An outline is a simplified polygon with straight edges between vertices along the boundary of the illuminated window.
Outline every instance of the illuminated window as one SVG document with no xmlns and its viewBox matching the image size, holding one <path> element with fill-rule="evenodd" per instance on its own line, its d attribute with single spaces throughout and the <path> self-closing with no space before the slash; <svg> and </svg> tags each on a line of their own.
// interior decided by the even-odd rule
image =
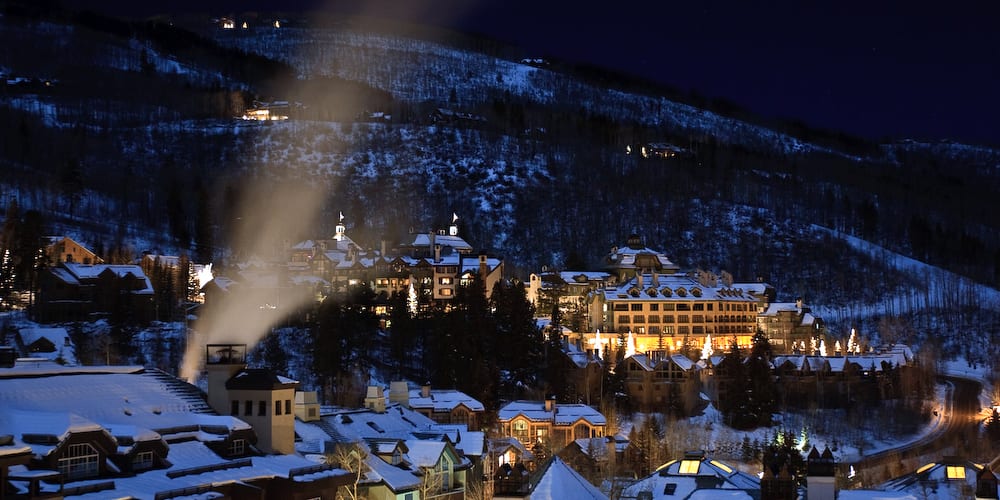
<svg viewBox="0 0 1000 500">
<path fill-rule="evenodd" d="M 948 479 L 960 479 L 964 480 L 966 477 L 965 466 L 947 466 L 946 474 Z"/>
<path fill-rule="evenodd" d="M 697 474 L 699 470 L 700 466 L 700 460 L 682 460 L 680 464 L 679 473 L 682 474 Z"/>
<path fill-rule="evenodd" d="M 453 278 L 447 277 L 443 277 L 439 278 L 439 283 L 442 285 L 451 285 L 453 282 Z"/>
<path fill-rule="evenodd" d="M 454 290 L 447 288 L 445 288 L 440 290 L 440 295 L 445 296 L 451 296 L 453 291 Z"/>
<path fill-rule="evenodd" d="M 512 425 L 514 437 L 523 444 L 524 443 L 530 443 L 529 437 L 528 426 L 527 422 L 523 420 L 515 420 Z"/>
</svg>

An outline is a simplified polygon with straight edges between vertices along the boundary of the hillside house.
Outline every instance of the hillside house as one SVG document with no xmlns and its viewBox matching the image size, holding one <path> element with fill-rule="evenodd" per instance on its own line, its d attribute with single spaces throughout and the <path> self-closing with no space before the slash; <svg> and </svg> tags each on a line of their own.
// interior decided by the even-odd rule
<svg viewBox="0 0 1000 500">
<path fill-rule="evenodd" d="M 104 264 L 90 265 L 66 262 L 56 267 L 46 269 L 39 273 L 39 290 L 35 313 L 39 321 L 46 322 L 84 320 L 95 314 L 118 315 L 127 321 L 145 323 L 154 319 L 153 300 L 154 290 L 150 281 L 140 267 L 135 265 L 112 265 Z"/>
<path fill-rule="evenodd" d="M 537 456 L 536 448 L 552 450 L 549 453 L 559 451 L 575 439 L 604 437 L 607 423 L 606 418 L 596 409 L 584 404 L 557 404 L 553 398 L 542 401 L 514 401 L 502 407 L 497 414 L 502 436 L 514 437 L 526 448 L 530 450 Z"/>
<path fill-rule="evenodd" d="M 100 264 L 104 261 L 93 252 L 78 242 L 69 237 L 63 236 L 49 236 L 44 250 L 46 257 L 49 266 L 56 266 L 63 263 Z"/>
<path fill-rule="evenodd" d="M 30 358 L 43 358 L 63 364 L 72 365 L 77 364 L 75 353 L 75 347 L 66 329 L 61 327 L 53 328 L 23 328 L 19 329 L 15 338 L 15 345 L 19 348 L 21 357 Z"/>
</svg>

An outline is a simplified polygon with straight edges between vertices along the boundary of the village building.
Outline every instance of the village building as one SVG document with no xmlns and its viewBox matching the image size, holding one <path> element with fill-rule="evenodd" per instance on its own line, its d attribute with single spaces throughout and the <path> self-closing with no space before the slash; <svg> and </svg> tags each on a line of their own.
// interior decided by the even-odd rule
<svg viewBox="0 0 1000 500">
<path fill-rule="evenodd" d="M 39 273 L 39 291 L 34 313 L 39 321 L 46 322 L 69 321 L 90 319 L 94 314 L 115 315 L 126 321 L 146 323 L 154 319 L 153 285 L 138 265 L 119 265 L 99 264 L 93 265 L 65 262 L 56 267 L 46 268 Z"/>
<path fill-rule="evenodd" d="M 61 327 L 33 327 L 19 329 L 14 337 L 14 345 L 20 353 L 20 357 L 25 358 L 44 359 L 67 365 L 73 365 L 77 364 L 74 345 L 66 329 Z"/>
<path fill-rule="evenodd" d="M 685 452 L 681 459 L 670 461 L 662 465 L 649 475 L 626 487 L 618 499 L 643 500 L 683 498 L 700 498 L 755 499 L 761 498 L 761 487 L 759 479 L 753 475 L 742 472 L 722 462 L 709 457 L 702 451 Z"/>
<path fill-rule="evenodd" d="M 319 295 L 324 296 L 331 293 L 344 293 L 352 286 L 365 286 L 374 291 L 379 302 L 376 313 L 382 318 L 388 315 L 387 300 L 397 293 L 413 296 L 414 307 L 424 309 L 436 304 L 447 305 L 455 298 L 458 288 L 480 279 L 488 297 L 494 286 L 503 278 L 504 268 L 502 259 L 475 252 L 472 246 L 459 235 L 458 217 L 454 216 L 449 229 L 413 234 L 409 242 L 390 249 L 384 239 L 379 250 L 365 250 L 348 236 L 342 214 L 334 236 L 328 240 L 306 240 L 293 245 L 290 249 L 287 267 L 289 276 L 303 279 L 308 276 L 314 276 Z"/>
<path fill-rule="evenodd" d="M 44 250 L 47 262 L 49 266 L 56 266 L 62 263 L 99 264 L 103 263 L 102 259 L 89 249 L 71 238 L 66 236 L 50 236 L 46 238 L 46 245 Z"/>
<path fill-rule="evenodd" d="M 405 381 L 391 382 L 388 398 L 390 403 L 398 403 L 403 406 L 410 408 L 440 424 L 462 424 L 468 429 L 479 429 L 485 409 L 482 403 L 461 391 L 450 389 L 432 389 L 429 384 L 425 384 L 416 389 L 410 389 Z"/>
<path fill-rule="evenodd" d="M 749 347 L 757 328 L 758 308 L 767 301 L 764 284 L 725 284 L 709 279 L 682 274 L 662 274 L 639 269 L 634 276 L 615 286 L 605 288 L 597 292 L 591 306 L 591 318 L 595 320 L 594 329 L 604 333 L 605 345 L 597 346 L 596 335 L 587 335 L 587 344 L 606 353 L 618 334 L 632 334 L 635 352 L 653 351 L 691 353 L 701 351 L 706 341 L 712 343 L 712 348 L 721 351 L 727 350 L 734 338 L 740 347 Z"/>
<path fill-rule="evenodd" d="M 256 447 L 258 442 L 256 430 L 240 418 L 215 413 L 197 388 L 164 373 L 135 366 L 89 366 L 65 367 L 49 362 L 34 361 L 0 369 L 0 430 L 0 486 L 23 495 L 68 497 L 87 494 L 120 498 L 168 498 L 191 494 L 231 496 L 255 490 L 255 498 L 308 498 L 333 496 L 340 485 L 346 483 L 347 472 L 332 465 L 321 465 L 297 455 L 263 455 Z"/>
<path fill-rule="evenodd" d="M 322 409 L 319 420 L 308 422 L 296 421 L 296 431 L 303 439 L 297 446 L 300 453 L 326 454 L 357 453 L 364 458 L 366 466 L 358 485 L 359 491 L 370 498 L 402 498 L 411 493 L 416 498 L 439 497 L 449 499 L 465 498 L 468 482 L 482 477 L 484 457 L 486 453 L 485 435 L 460 424 L 439 424 L 415 410 L 394 401 L 388 401 L 382 387 L 370 386 L 362 409 Z"/>
<path fill-rule="evenodd" d="M 823 320 L 812 313 L 810 307 L 804 304 L 801 298 L 791 303 L 779 302 L 772 302 L 767 304 L 758 315 L 758 329 L 766 335 L 774 351 L 787 354 L 798 353 L 811 354 L 810 348 L 821 340 L 825 342 L 830 341 L 824 336 Z"/>
<path fill-rule="evenodd" d="M 515 438 L 526 448 L 532 451 L 535 456 L 554 453 L 566 446 L 575 439 L 601 437 L 605 435 L 607 420 L 601 413 L 592 407 L 584 404 L 557 404 L 553 398 L 542 401 L 514 401 L 503 406 L 498 413 L 498 422 L 503 436 Z"/>
<path fill-rule="evenodd" d="M 658 412 L 681 416 L 691 416 L 702 402 L 699 396 L 701 385 L 697 365 L 688 358 L 680 354 L 647 356 L 643 354 L 636 354 L 627 358 L 616 369 L 625 369 L 625 384 L 631 402 L 640 412 Z"/>
</svg>

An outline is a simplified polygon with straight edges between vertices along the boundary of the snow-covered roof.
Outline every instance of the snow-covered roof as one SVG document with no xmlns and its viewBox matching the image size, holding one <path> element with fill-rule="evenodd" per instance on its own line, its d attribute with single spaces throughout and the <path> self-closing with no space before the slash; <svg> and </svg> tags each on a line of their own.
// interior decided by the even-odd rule
<svg viewBox="0 0 1000 500">
<path fill-rule="evenodd" d="M 63 363 L 70 365 L 78 364 L 75 355 L 75 350 L 66 329 L 60 327 L 50 328 L 35 327 L 31 328 L 22 328 L 18 332 L 24 346 L 30 346 L 41 339 L 45 339 L 53 345 L 54 350 L 50 352 L 34 351 L 29 354 L 33 357 L 40 357 L 51 360 L 61 359 Z"/>
<path fill-rule="evenodd" d="M 574 445 L 579 448 L 581 452 L 596 461 L 604 461 L 608 459 L 608 445 L 610 437 L 594 437 L 592 438 L 580 438 L 573 441 Z"/>
<path fill-rule="evenodd" d="M 226 439 L 216 429 L 247 431 L 252 427 L 235 417 L 213 415 L 195 387 L 162 372 L 145 370 L 141 367 L 67 367 L 49 363 L 45 366 L 37 365 L 0 369 L 0 429 L 15 436 L 16 446 L 0 448 L 0 454 L 29 448 L 37 457 L 47 454 L 70 433 L 101 432 L 110 440 L 118 440 L 120 453 L 127 453 L 133 442 L 166 440 L 169 444 L 167 460 L 170 468 L 153 470 L 133 476 L 115 478 L 114 497 L 152 498 L 157 492 L 258 478 L 281 477 L 302 481 L 345 475 L 346 471 L 330 468 L 304 469 L 318 464 L 296 455 L 276 455 L 250 458 L 239 463 L 225 459 L 206 446 L 205 442 Z M 182 469 L 214 465 L 223 466 L 209 470 L 172 475 Z M 107 498 L 108 491 L 83 494 L 78 498 Z M 107 479 L 96 478 L 73 483 L 81 486 Z M 23 442 L 24 435 L 29 435 L 31 443 Z"/>
<path fill-rule="evenodd" d="M 421 389 L 413 389 L 409 391 L 409 403 L 411 408 L 424 409 L 431 409 L 435 412 L 443 412 L 447 413 L 461 405 L 465 405 L 470 411 L 480 412 L 484 411 L 484 407 L 482 403 L 461 391 L 450 389 L 432 389 L 428 397 L 423 397 Z"/>
<path fill-rule="evenodd" d="M 509 421 L 521 415 L 532 421 L 541 422 L 547 421 L 557 425 L 572 425 L 581 420 L 596 426 L 606 425 L 606 418 L 598 411 L 590 406 L 583 404 L 552 404 L 552 410 L 546 411 L 544 401 L 514 401 L 506 405 L 499 410 L 498 417 L 500 421 Z"/>
<path fill-rule="evenodd" d="M 486 451 L 486 442 L 485 433 L 481 431 L 470 431 L 465 424 L 435 424 L 431 430 L 443 432 L 454 445 L 455 448 L 467 457 L 481 457 Z"/>
<path fill-rule="evenodd" d="M 317 463 L 297 455 L 277 455 L 257 456 L 249 458 L 246 466 L 214 469 L 210 466 L 217 464 L 239 464 L 222 459 L 203 443 L 196 441 L 189 441 L 170 445 L 167 460 L 173 465 L 169 468 L 150 471 L 130 477 L 116 477 L 114 481 L 115 485 L 113 492 L 115 497 L 130 498 L 152 498 L 159 492 L 237 481 L 247 481 L 252 479 L 278 477 L 290 478 L 294 470 L 318 465 Z M 334 468 L 310 472 L 308 480 L 331 477 L 345 476 L 350 473 L 342 469 Z M 109 491 L 104 491 L 77 496 L 73 498 L 90 499 L 107 498 Z M 175 474 L 176 471 L 206 466 L 206 471 L 192 474 Z M 103 482 L 103 478 L 91 481 L 83 481 L 75 484 L 83 485 L 93 482 Z M 302 480 L 308 479 L 303 475 Z"/>
<path fill-rule="evenodd" d="M 583 351 L 573 343 L 568 343 L 565 348 L 564 351 L 568 358 L 579 368 L 584 368 L 591 364 L 600 364 L 601 360 L 595 356 Z"/>
<path fill-rule="evenodd" d="M 66 262 L 61 266 L 74 276 L 77 281 L 86 280 L 93 280 L 103 273 L 109 271 L 115 274 L 120 278 L 128 276 L 130 274 L 144 282 L 144 288 L 129 291 L 133 294 L 153 294 L 153 287 L 150 281 L 140 266 L 136 265 L 91 264 L 83 264 Z M 60 277 L 64 275 L 56 273 Z"/>
<path fill-rule="evenodd" d="M 408 449 L 407 456 L 410 460 L 412 464 L 422 468 L 434 468 L 440 460 L 441 456 L 444 452 L 447 444 L 443 441 L 419 440 L 406 440 L 405 443 Z"/>
<path fill-rule="evenodd" d="M 434 421 L 415 411 L 397 404 L 388 405 L 385 412 L 381 413 L 366 409 L 337 409 L 330 413 L 320 416 L 327 427 L 333 431 L 332 440 L 336 442 L 357 442 L 367 438 L 394 438 L 403 440 L 410 439 L 414 432 L 427 431 L 435 425 Z M 314 425 L 296 421 L 296 429 L 301 425 Z"/>
<path fill-rule="evenodd" d="M 794 302 L 773 302 L 768 304 L 768 307 L 759 315 L 766 316 L 775 316 L 782 312 L 791 313 L 798 313 L 802 311 L 798 304 Z"/>
<path fill-rule="evenodd" d="M 558 456 L 554 456 L 532 477 L 530 489 L 530 499 L 535 500 L 566 499 L 583 500 L 589 499 L 598 500 L 605 500 L 609 499 L 602 492 L 570 467 Z"/>
<path fill-rule="evenodd" d="M 637 363 L 646 371 L 652 371 L 661 365 L 671 363 L 677 365 L 682 371 L 689 371 L 697 366 L 695 363 L 685 356 L 680 354 L 674 354 L 668 357 L 657 359 L 651 358 L 645 354 L 636 354 L 628 357 Z"/>
<path fill-rule="evenodd" d="M 705 286 L 689 276 L 678 274 L 664 275 L 642 274 L 627 280 L 616 286 L 604 288 L 601 293 L 606 301 L 689 301 L 694 299 L 705 300 L 739 302 L 755 302 L 759 299 L 745 289 L 737 287 L 713 286 Z"/>
<path fill-rule="evenodd" d="M 478 272 L 480 263 L 478 259 L 467 258 L 461 260 L 462 264 L 461 273 L 469 272 Z M 492 271 L 498 268 L 503 262 L 501 259 L 493 258 L 487 258 L 485 263 L 488 271 Z"/>
<path fill-rule="evenodd" d="M 760 482 L 755 476 L 742 472 L 722 462 L 708 458 L 701 454 L 686 456 L 680 460 L 673 460 L 662 465 L 651 474 L 626 488 L 623 497 L 635 497 L 640 491 L 652 491 L 655 498 L 759 498 Z M 718 481 L 703 481 L 704 477 L 715 477 Z M 682 464 L 686 465 L 682 473 Z M 669 496 L 664 492 L 671 491 Z"/>
<path fill-rule="evenodd" d="M 193 402 L 185 391 L 194 387 L 160 372 L 147 372 L 141 367 L 64 367 L 50 363 L 45 366 L 16 366 L 12 368 L 0 368 L 0 416 L 13 411 L 46 413 L 67 415 L 71 413 L 82 419 L 108 426 L 129 425 L 153 430 L 195 425 L 225 426 L 229 428 L 249 428 L 245 423 L 228 416 L 222 417 L 204 414 L 211 411 L 205 402 Z"/>
<path fill-rule="evenodd" d="M 420 485 L 421 481 L 411 470 L 406 470 L 388 463 L 377 456 L 369 456 L 366 463 L 370 469 L 366 474 L 366 482 L 371 482 L 375 483 L 382 482 L 392 490 L 397 493 L 415 489 Z"/>
<path fill-rule="evenodd" d="M 911 473 L 893 479 L 881 485 L 880 488 L 889 491 L 902 492 L 914 495 L 918 498 L 925 498 L 928 485 L 935 485 L 931 489 L 934 496 L 926 496 L 926 498 L 937 499 L 966 498 L 967 492 L 976 490 L 978 474 L 983 470 L 983 465 L 967 461 L 946 457 L 943 461 L 923 465 Z"/>
<path fill-rule="evenodd" d="M 443 247 L 450 247 L 461 252 L 471 252 L 474 248 L 462 238 L 458 236 L 436 234 L 433 236 L 434 244 Z M 429 248 L 431 245 L 431 236 L 426 233 L 418 233 L 411 244 L 413 247 L 422 248 Z"/>
<path fill-rule="evenodd" d="M 610 273 L 604 272 L 580 271 L 560 271 L 559 276 L 568 284 L 583 284 L 594 281 L 599 282 L 603 282 L 610 278 Z"/>
<path fill-rule="evenodd" d="M 615 268 L 624 269 L 634 268 L 636 264 L 637 256 L 642 255 L 651 257 L 656 260 L 661 268 L 672 272 L 677 270 L 678 266 L 672 262 L 660 251 L 641 246 L 627 246 L 615 248 L 605 257 L 606 262 Z"/>
</svg>

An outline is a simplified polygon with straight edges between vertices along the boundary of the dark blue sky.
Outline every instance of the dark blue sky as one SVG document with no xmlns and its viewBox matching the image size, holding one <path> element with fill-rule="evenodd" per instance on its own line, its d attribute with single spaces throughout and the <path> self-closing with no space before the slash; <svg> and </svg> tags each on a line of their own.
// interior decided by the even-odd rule
<svg viewBox="0 0 1000 500">
<path fill-rule="evenodd" d="M 531 53 L 598 65 L 634 74 L 711 97 L 722 97 L 765 116 L 799 119 L 811 125 L 879 139 L 883 136 L 951 139 L 1000 145 L 1000 25 L 1000 4 L 990 1 L 915 2 L 842 0 L 831 2 L 717 0 L 620 2 L 598 3 L 533 0 L 232 0 L 210 3 L 176 0 L 157 10 L 208 10 L 214 14 L 252 10 L 320 10 L 398 18 L 480 33 L 524 47 Z"/>
</svg>

